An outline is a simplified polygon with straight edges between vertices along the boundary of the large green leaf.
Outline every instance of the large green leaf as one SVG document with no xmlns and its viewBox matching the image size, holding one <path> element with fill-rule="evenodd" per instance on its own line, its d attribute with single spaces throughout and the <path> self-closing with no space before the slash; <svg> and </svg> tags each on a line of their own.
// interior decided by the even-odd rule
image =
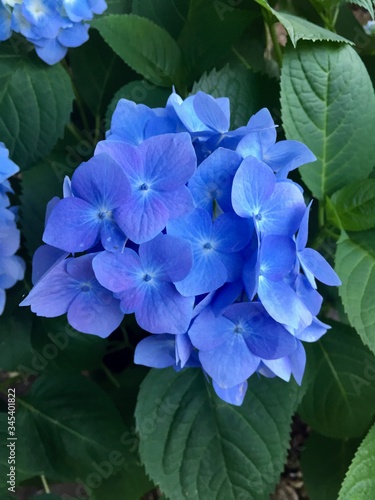
<svg viewBox="0 0 375 500">
<path fill-rule="evenodd" d="M 375 490 L 375 424 L 369 432 L 359 448 L 350 466 L 342 485 L 338 498 L 340 500 L 366 500 L 372 497 Z"/>
<path fill-rule="evenodd" d="M 374 10 L 373 1 L 371 0 L 345 0 L 346 3 L 351 3 L 359 6 L 369 11 L 369 14 L 370 12 L 372 18 L 374 18 Z"/>
<path fill-rule="evenodd" d="M 17 397 L 17 434 L 22 437 L 17 444 L 17 468 L 23 469 L 29 478 L 43 473 L 49 480 L 73 481 L 85 486 L 89 494 L 101 485 L 105 479 L 115 475 L 126 468 L 130 476 L 139 469 L 136 449 L 130 449 L 128 441 L 129 430 L 124 424 L 113 403 L 106 393 L 90 380 L 80 375 L 50 375 L 37 378 L 28 396 Z M 131 498 L 124 485 L 123 498 Z M 34 457 L 30 461 L 30 449 Z"/>
<path fill-rule="evenodd" d="M 174 500 L 189 498 L 193 500 L 210 500 L 214 498 L 237 499 L 265 499 L 272 492 L 282 470 L 288 444 L 291 418 L 297 405 L 298 391 L 296 384 L 256 377 L 250 379 L 247 395 L 241 407 L 229 405 L 218 398 L 209 387 L 201 371 L 189 369 L 178 373 L 169 370 L 151 370 L 141 387 L 135 416 L 140 439 L 140 454 L 148 473 L 166 495 Z"/>
<path fill-rule="evenodd" d="M 355 331 L 351 328 L 336 322 L 332 328 L 318 343 L 307 346 L 308 363 L 314 363 L 315 374 L 302 400 L 299 411 L 303 419 L 316 431 L 329 437 L 342 439 L 361 436 L 367 429 L 375 414 L 375 359 L 371 352 L 364 346 Z"/>
<path fill-rule="evenodd" d="M 218 71 L 214 69 L 209 73 L 204 73 L 201 77 L 198 82 L 194 83 L 192 94 L 200 90 L 210 94 L 215 97 L 229 97 L 231 106 L 231 128 L 235 128 L 246 125 L 251 115 L 255 113 L 259 108 L 259 96 L 261 92 L 261 77 L 250 70 L 241 67 L 231 68 L 227 65 Z"/>
<path fill-rule="evenodd" d="M 0 47 L 0 137 L 9 149 L 12 159 L 22 168 L 27 168 L 37 160 L 50 152 L 57 141 L 63 134 L 65 124 L 68 122 L 72 107 L 73 95 L 70 79 L 61 65 L 48 66 L 33 55 L 25 55 L 20 52 L 16 53 Z"/>
<path fill-rule="evenodd" d="M 284 59 L 281 81 L 281 98 L 283 122 L 287 138 L 299 140 L 308 145 L 317 157 L 317 162 L 311 165 L 303 166 L 300 170 L 304 181 L 316 197 L 321 198 L 332 193 L 351 182 L 368 177 L 374 165 L 375 151 L 375 143 L 372 139 L 375 134 L 375 102 L 374 91 L 366 69 L 356 52 L 349 45 L 336 45 L 303 43 L 295 50 L 288 50 Z"/>
<path fill-rule="evenodd" d="M 143 17 L 147 17 L 168 31 L 173 37 L 177 37 L 181 30 L 187 18 L 190 0 L 133 0 L 133 13 Z"/>
<path fill-rule="evenodd" d="M 301 465 L 304 481 L 310 500 L 332 500 L 337 498 L 340 487 L 346 471 L 354 455 L 359 443 L 357 439 L 353 440 L 341 440 L 328 438 L 313 432 L 304 445 L 304 449 L 301 456 Z"/>
<path fill-rule="evenodd" d="M 375 231 L 370 231 L 353 233 L 348 236 L 344 231 L 338 243 L 336 255 L 336 270 L 342 281 L 342 285 L 339 290 L 345 310 L 352 325 L 356 329 L 362 340 L 375 354 L 375 303 L 373 299 L 373 292 L 375 288 Z"/>
<path fill-rule="evenodd" d="M 182 78 L 183 70 L 180 50 L 175 41 L 168 32 L 148 19 L 130 14 L 128 15 L 112 15 L 96 19 L 91 25 L 96 28 L 111 47 L 129 66 L 149 80 L 157 85 L 169 87 L 180 82 Z"/>
<path fill-rule="evenodd" d="M 346 186 L 332 196 L 331 201 L 334 211 L 332 222 L 335 222 L 338 217 L 340 227 L 349 231 L 363 231 L 375 227 L 375 179 L 366 179 L 366 180 L 355 182 Z"/>
<path fill-rule="evenodd" d="M 82 98 L 95 116 L 99 117 L 103 115 L 113 95 L 120 87 L 126 83 L 129 70 L 123 61 L 107 44 L 96 30 L 90 29 L 90 40 L 70 53 L 70 62 L 73 73 L 73 77 L 77 88 Z M 96 135 L 105 131 L 99 130 Z"/>
<path fill-rule="evenodd" d="M 353 43 L 348 40 L 326 29 L 312 23 L 302 18 L 286 12 L 281 12 L 270 7 L 266 0 L 255 0 L 259 4 L 274 15 L 279 22 L 283 24 L 287 31 L 294 48 L 299 40 L 324 41 L 329 41 L 345 43 Z"/>
<path fill-rule="evenodd" d="M 108 6 L 106 10 L 103 14 L 104 15 L 117 14 L 123 14 L 130 13 L 132 9 L 132 0 L 106 0 L 107 6 Z"/>
</svg>

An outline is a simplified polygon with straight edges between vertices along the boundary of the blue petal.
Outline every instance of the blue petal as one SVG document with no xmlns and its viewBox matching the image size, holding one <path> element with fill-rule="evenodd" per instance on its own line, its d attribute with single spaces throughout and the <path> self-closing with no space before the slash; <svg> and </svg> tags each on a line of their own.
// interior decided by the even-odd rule
<svg viewBox="0 0 375 500">
<path fill-rule="evenodd" d="M 250 156 L 257 158 L 259 160 L 263 160 L 263 150 L 260 135 L 256 132 L 252 132 L 254 133 L 247 134 L 239 143 L 235 151 L 243 157 L 241 158 L 246 158 Z"/>
<path fill-rule="evenodd" d="M 224 113 L 220 106 L 213 97 L 200 91 L 195 94 L 193 104 L 194 110 L 199 120 L 200 120 L 207 126 L 211 129 L 218 132 L 223 133 L 227 131 L 229 127 L 229 115 Z"/>
<path fill-rule="evenodd" d="M 295 282 L 295 286 L 297 294 L 301 299 L 310 311 L 313 316 L 315 316 L 319 313 L 323 300 L 322 296 L 312 287 L 310 283 L 307 279 L 303 274 L 299 274 Z"/>
<path fill-rule="evenodd" d="M 43 236 L 43 241 L 52 246 L 59 248 L 68 252 L 81 252 L 93 247 L 98 240 L 101 223 L 93 206 L 78 198 L 72 197 L 60 200 L 58 204 L 53 209 L 47 223 Z"/>
<path fill-rule="evenodd" d="M 307 207 L 302 219 L 298 232 L 296 240 L 296 247 L 298 252 L 302 251 L 306 246 L 307 245 L 308 237 L 308 233 L 309 215 L 313 200 L 312 200 Z"/>
<path fill-rule="evenodd" d="M 292 373 L 291 362 L 289 356 L 287 356 L 282 358 L 274 360 L 263 360 L 264 365 L 273 373 L 278 377 L 285 381 L 289 381 Z"/>
<path fill-rule="evenodd" d="M 221 387 L 213 380 L 213 387 L 216 393 L 222 400 L 226 402 L 237 406 L 241 406 L 245 397 L 248 385 L 247 381 L 233 387 L 225 389 Z"/>
<path fill-rule="evenodd" d="M 152 335 L 142 340 L 137 344 L 134 355 L 134 363 L 154 368 L 164 368 L 176 365 L 175 354 L 175 336 L 166 334 L 162 334 L 158 335 Z"/>
<path fill-rule="evenodd" d="M 126 175 L 120 165 L 108 155 L 103 153 L 95 156 L 87 162 L 80 165 L 75 171 L 73 175 L 71 185 L 73 195 L 84 200 L 94 206 L 98 208 L 98 211 L 112 211 L 126 202 L 130 195 L 130 185 Z"/>
<path fill-rule="evenodd" d="M 151 273 L 155 274 L 159 280 L 178 282 L 185 278 L 188 274 L 192 266 L 192 253 L 190 243 L 186 240 L 168 235 L 160 234 L 148 243 L 140 245 L 139 253 L 144 269 Z"/>
<path fill-rule="evenodd" d="M 32 262 L 32 283 L 35 284 L 53 267 L 58 264 L 67 257 L 69 253 L 54 247 L 47 245 L 42 245 L 35 251 Z"/>
<path fill-rule="evenodd" d="M 259 278 L 258 295 L 263 305 L 272 318 L 276 321 L 291 329 L 293 333 L 301 331 L 311 324 L 312 320 L 312 316 L 310 312 L 292 288 L 282 281 L 275 282 L 267 279 L 262 276 Z"/>
<path fill-rule="evenodd" d="M 222 315 L 216 318 L 213 312 L 210 308 L 206 308 L 195 318 L 188 332 L 188 334 L 194 346 L 201 351 L 205 351 L 217 348 L 223 344 L 230 341 L 233 335 L 233 323 Z"/>
<path fill-rule="evenodd" d="M 264 108 L 258 112 L 250 118 L 246 128 L 250 131 L 258 131 L 264 151 L 268 150 L 276 141 L 276 126 L 268 109 Z"/>
<path fill-rule="evenodd" d="M 297 340 L 297 349 L 289 356 L 290 360 L 291 370 L 294 377 L 297 383 L 301 385 L 304 372 L 306 364 L 306 355 L 305 350 L 301 342 Z"/>
<path fill-rule="evenodd" d="M 80 291 L 79 283 L 66 272 L 66 260 L 57 265 L 36 284 L 25 299 L 21 302 L 20 306 L 31 306 L 31 310 L 39 316 L 52 317 L 59 316 L 67 312 L 70 305 Z"/>
<path fill-rule="evenodd" d="M 236 214 L 231 213 L 227 213 L 221 215 L 215 219 L 213 226 L 212 239 L 217 250 L 226 253 L 237 252 L 243 249 L 250 241 L 253 231 L 253 222 L 239 218 Z"/>
<path fill-rule="evenodd" d="M 193 350 L 193 346 L 188 335 L 186 334 L 181 334 L 175 336 L 176 361 L 180 364 L 181 368 L 183 368 L 189 360 Z"/>
<path fill-rule="evenodd" d="M 296 343 L 295 339 L 285 328 L 270 317 L 265 310 L 261 303 L 253 302 L 249 302 L 245 303 L 238 303 L 232 305 L 222 314 L 232 322 L 232 332 L 239 328 L 240 332 L 233 335 L 242 335 L 248 347 L 252 353 L 261 358 L 268 359 L 277 359 L 293 352 L 296 347 Z"/>
<path fill-rule="evenodd" d="M 212 215 L 214 202 L 215 200 L 224 211 L 232 211 L 231 196 L 231 189 L 233 178 L 241 162 L 240 156 L 235 152 L 222 148 L 218 148 L 203 161 L 190 180 L 188 186 L 198 206 L 205 209 Z"/>
<path fill-rule="evenodd" d="M 89 39 L 89 35 L 88 32 L 89 26 L 86 24 L 77 23 L 70 27 L 61 30 L 58 35 L 58 41 L 65 47 L 79 47 Z"/>
<path fill-rule="evenodd" d="M 50 39 L 42 46 L 35 46 L 36 52 L 40 58 L 45 62 L 50 65 L 54 65 L 55 64 L 64 58 L 66 54 L 68 49 L 59 43 L 57 39 Z"/>
<path fill-rule="evenodd" d="M 293 182 L 286 181 L 279 181 L 276 185 L 272 195 L 262 207 L 261 212 L 261 219 L 257 224 L 262 234 L 285 235 L 292 236 L 296 231 L 300 225 L 304 213 L 306 208 L 302 193 Z"/>
<path fill-rule="evenodd" d="M 278 178 L 286 178 L 289 172 L 305 164 L 316 161 L 316 157 L 306 145 L 297 141 L 288 140 L 278 142 L 269 148 L 265 153 L 262 160 L 269 165 L 274 171 L 278 173 Z"/>
<path fill-rule="evenodd" d="M 327 331 L 327 329 L 332 328 L 328 325 L 315 318 L 314 317 L 312 323 L 304 330 L 296 335 L 299 340 L 307 342 L 314 342 L 320 339 Z"/>
<path fill-rule="evenodd" d="M 127 239 L 126 235 L 122 232 L 116 223 L 111 220 L 104 220 L 102 223 L 100 233 L 101 238 L 101 242 L 104 248 L 109 251 L 114 252 L 120 252 L 124 249 Z"/>
<path fill-rule="evenodd" d="M 110 132 L 107 135 L 107 140 L 121 140 L 133 145 L 139 145 L 144 139 L 146 125 L 151 118 L 153 118 L 154 114 L 152 110 L 143 104 L 138 104 L 126 99 L 120 99 L 112 116 Z M 101 148 L 106 143 L 103 141 L 99 143 Z"/>
<path fill-rule="evenodd" d="M 193 313 L 194 297 L 183 297 L 176 289 L 172 283 L 164 282 L 159 282 L 154 285 L 148 286 L 144 291 L 144 300 L 138 305 L 135 311 L 137 322 L 144 329 L 152 333 L 167 333 L 176 334 L 185 333 L 188 329 Z"/>
<path fill-rule="evenodd" d="M 256 370 L 259 364 L 260 359 L 251 353 L 241 335 L 232 335 L 229 341 L 214 349 L 207 351 L 200 351 L 199 356 L 203 369 L 208 373 L 217 384 L 223 388 L 230 388 L 246 381 Z"/>
<path fill-rule="evenodd" d="M 232 196 L 232 202 L 234 211 L 242 217 L 255 217 L 261 212 L 263 207 L 271 196 L 275 188 L 275 177 L 272 171 L 267 165 L 253 157 L 247 157 L 241 164 L 236 173 L 233 181 Z"/>
<path fill-rule="evenodd" d="M 281 281 L 293 268 L 296 261 L 296 251 L 295 244 L 292 239 L 286 236 L 265 236 L 262 240 L 260 250 L 260 274 L 273 281 Z"/>
<path fill-rule="evenodd" d="M 306 248 L 298 253 L 299 260 L 304 271 L 312 286 L 314 286 L 310 279 L 309 279 L 310 273 L 317 279 L 323 283 L 327 285 L 334 286 L 341 286 L 341 281 L 336 273 L 324 258 L 315 249 Z"/>
<path fill-rule="evenodd" d="M 106 251 L 99 253 L 93 260 L 92 266 L 97 280 L 107 289 L 117 293 L 130 290 L 137 287 L 141 281 L 143 273 L 142 266 L 139 256 L 131 249 L 126 248 L 120 253 L 114 253 Z"/>
</svg>

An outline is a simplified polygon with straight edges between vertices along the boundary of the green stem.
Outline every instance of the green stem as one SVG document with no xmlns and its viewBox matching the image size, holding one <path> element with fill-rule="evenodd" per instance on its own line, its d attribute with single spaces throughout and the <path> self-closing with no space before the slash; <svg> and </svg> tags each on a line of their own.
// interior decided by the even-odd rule
<svg viewBox="0 0 375 500">
<path fill-rule="evenodd" d="M 39 477 L 41 477 L 41 481 L 46 494 L 50 494 L 51 492 L 50 488 L 49 487 L 48 483 L 45 476 L 43 474 Z"/>
<path fill-rule="evenodd" d="M 111 372 L 103 362 L 101 363 L 101 367 L 109 380 L 116 388 L 120 388 L 121 386 Z"/>
<path fill-rule="evenodd" d="M 323 204 L 321 202 L 319 205 L 319 227 L 322 228 L 324 227 L 325 223 L 325 208 Z"/>
</svg>

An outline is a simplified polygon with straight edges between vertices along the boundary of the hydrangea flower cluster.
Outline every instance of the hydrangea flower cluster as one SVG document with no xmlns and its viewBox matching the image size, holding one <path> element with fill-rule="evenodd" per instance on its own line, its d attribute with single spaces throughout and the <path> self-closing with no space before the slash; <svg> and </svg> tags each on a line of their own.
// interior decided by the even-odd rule
<svg viewBox="0 0 375 500">
<path fill-rule="evenodd" d="M 48 64 L 52 65 L 64 58 L 69 47 L 78 47 L 88 40 L 88 32 L 89 26 L 85 21 L 91 20 L 95 14 L 102 14 L 107 7 L 105 0 L 0 0 L 0 41 L 8 40 L 13 32 L 20 34 L 33 44 L 39 57 Z"/>
<path fill-rule="evenodd" d="M 93 158 L 76 169 L 71 180 L 65 179 L 63 199 L 52 200 L 48 209 L 43 245 L 34 257 L 35 286 L 23 303 L 40 316 L 57 316 L 67 313 L 69 323 L 78 330 L 106 337 L 121 323 L 124 315 L 134 313 L 139 325 L 152 334 L 137 345 L 135 363 L 159 368 L 174 366 L 177 370 L 190 366 L 200 366 L 211 379 L 216 392 L 224 401 L 241 405 L 246 391 L 248 378 L 255 373 L 289 380 L 292 374 L 300 384 L 305 366 L 305 353 L 302 343 L 318 340 L 329 327 L 316 318 L 323 300 L 317 290 L 316 279 L 328 285 L 339 285 L 340 281 L 331 267 L 317 251 L 306 247 L 310 205 L 306 207 L 301 187 L 287 178 L 290 171 L 316 159 L 307 146 L 295 141 L 276 141 L 276 128 L 268 109 L 263 109 L 252 117 L 246 126 L 230 131 L 229 100 L 199 92 L 184 100 L 173 92 L 165 108 L 154 109 L 123 99 L 119 101 L 105 140 L 98 143 Z"/>
<path fill-rule="evenodd" d="M 14 162 L 10 160 L 8 151 L 3 143 L 0 143 L 0 315 L 4 310 L 6 298 L 6 294 L 5 290 L 11 288 L 18 280 L 22 280 L 24 276 L 25 266 L 24 261 L 18 256 L 14 255 L 18 250 L 20 243 L 20 232 L 16 226 L 16 213 L 14 208 L 10 208 L 10 201 L 7 193 L 13 192 L 8 179 L 20 170 Z"/>
</svg>

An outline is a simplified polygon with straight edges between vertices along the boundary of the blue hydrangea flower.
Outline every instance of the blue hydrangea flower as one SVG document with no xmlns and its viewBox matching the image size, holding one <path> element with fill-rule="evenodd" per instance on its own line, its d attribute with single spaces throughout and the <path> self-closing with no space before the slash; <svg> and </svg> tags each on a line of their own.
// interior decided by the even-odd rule
<svg viewBox="0 0 375 500">
<path fill-rule="evenodd" d="M 160 234 L 152 240 L 139 246 L 139 254 L 132 250 L 127 248 L 120 253 L 101 252 L 94 260 L 94 266 L 95 274 L 100 283 L 108 289 L 116 293 L 116 297 L 120 298 L 122 311 L 128 314 L 134 312 L 138 323 L 141 327 L 152 333 L 164 333 L 179 334 L 187 331 L 193 313 L 194 297 L 184 297 L 178 292 L 174 283 L 183 280 L 191 269 L 192 261 L 192 253 L 190 244 L 184 240 L 167 235 Z"/>
<path fill-rule="evenodd" d="M 174 219 L 183 215 L 192 210 L 194 206 L 192 195 L 185 185 L 194 173 L 196 166 L 196 159 L 189 135 L 185 134 L 168 134 L 148 139 L 136 148 L 120 141 L 103 141 L 97 145 L 96 154 L 104 152 L 108 154 L 122 166 L 129 180 L 131 187 L 131 195 L 123 201 L 117 213 L 116 219 L 120 227 L 133 242 L 139 244 L 150 240 L 163 230 L 170 219 Z"/>
<path fill-rule="evenodd" d="M 60 200 L 53 209 L 48 219 L 43 238 L 44 242 L 51 246 L 59 248 L 68 252 L 81 252 L 93 248 L 100 240 L 104 248 L 113 251 L 120 251 L 125 245 L 126 237 L 121 231 L 118 225 L 121 209 L 127 202 L 130 195 L 130 187 L 128 179 L 124 171 L 112 158 L 105 154 L 100 154 L 78 167 L 72 177 L 71 188 L 73 196 Z"/>
<path fill-rule="evenodd" d="M 305 211 L 305 203 L 300 189 L 293 183 L 287 180 L 277 182 L 272 169 L 267 165 L 254 157 L 249 156 L 242 162 L 233 179 L 232 197 L 233 209 L 239 216 L 253 219 L 256 230 L 261 234 L 282 235 L 292 236 L 297 231 Z"/>
<path fill-rule="evenodd" d="M 69 258 L 57 264 L 39 280 L 28 295 L 22 302 L 20 306 L 31 306 L 31 310 L 39 316 L 50 317 L 56 317 L 67 313 L 67 318 L 70 325 L 81 332 L 106 337 L 120 325 L 124 315 L 120 308 L 119 300 L 115 298 L 112 293 L 98 283 L 93 271 L 92 262 L 96 254 L 89 254 L 76 258 Z"/>
<path fill-rule="evenodd" d="M 244 382 L 257 370 L 261 359 L 277 359 L 290 354 L 296 349 L 296 340 L 291 334 L 269 316 L 261 303 L 253 302 L 249 303 L 238 303 L 228 307 L 222 316 L 215 317 L 209 309 L 204 310 L 194 321 L 189 331 L 189 336 L 194 346 L 199 349 L 199 358 L 203 368 L 221 388 L 230 388 Z"/>
<path fill-rule="evenodd" d="M 191 296 L 200 295 L 217 289 L 227 281 L 232 281 L 239 278 L 238 273 L 242 263 L 242 259 L 238 252 L 244 248 L 251 238 L 251 230 L 246 221 L 241 219 L 234 214 L 224 214 L 220 216 L 212 223 L 211 217 L 207 211 L 198 208 L 189 214 L 169 222 L 167 226 L 168 234 L 185 239 L 191 243 L 193 251 L 193 265 L 187 277 L 175 284 L 177 289 L 183 296 Z"/>
<path fill-rule="evenodd" d="M 88 33 L 89 25 L 84 22 L 93 19 L 93 14 L 101 14 L 107 7 L 105 0 L 31 0 L 5 1 L 0 6 L 0 20 L 3 21 L 0 30 L 0 40 L 9 38 L 11 31 L 22 34 L 34 46 L 39 57 L 48 64 L 52 65 L 60 61 L 66 54 L 69 47 L 78 47 L 88 40 Z"/>
</svg>

